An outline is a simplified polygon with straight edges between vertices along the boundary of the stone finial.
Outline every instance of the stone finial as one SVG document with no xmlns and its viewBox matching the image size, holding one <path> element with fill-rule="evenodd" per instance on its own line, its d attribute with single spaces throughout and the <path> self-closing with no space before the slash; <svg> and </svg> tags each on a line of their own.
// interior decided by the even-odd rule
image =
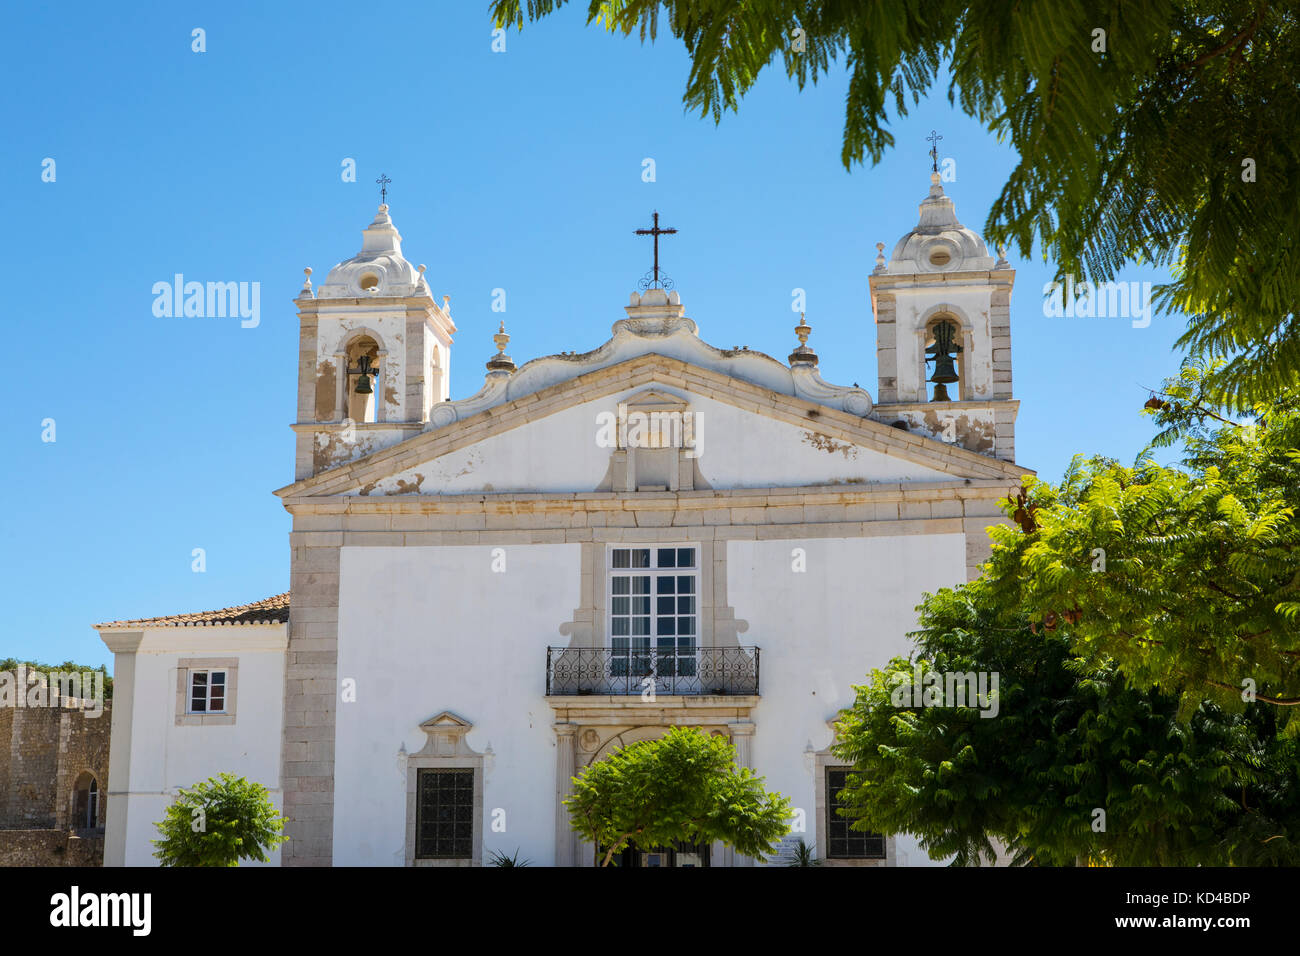
<svg viewBox="0 0 1300 956">
<path fill-rule="evenodd" d="M 995 269 L 1000 269 L 1009 268 L 1010 264 L 1006 258 L 1006 248 L 1004 244 L 999 243 L 996 248 L 998 256 L 994 266 Z"/>
<path fill-rule="evenodd" d="M 499 331 L 492 337 L 498 351 L 486 364 L 487 368 L 491 372 L 501 371 L 512 372 L 516 369 L 516 365 L 504 351 L 510 340 L 510 337 L 504 327 L 504 321 L 501 321 Z"/>
<path fill-rule="evenodd" d="M 885 244 L 882 242 L 877 242 L 876 245 L 877 252 L 875 268 L 873 271 L 880 274 L 886 270 L 886 265 L 884 252 Z"/>
<path fill-rule="evenodd" d="M 302 292 L 309 293 L 312 291 L 312 285 L 310 277 L 313 271 L 311 267 L 306 267 L 304 270 L 305 277 Z"/>
<path fill-rule="evenodd" d="M 791 365 L 817 365 L 818 361 L 816 353 L 806 344 L 812 330 L 805 320 L 805 313 L 800 312 L 800 322 L 794 330 L 799 340 L 799 346 L 790 354 L 789 359 Z"/>
<path fill-rule="evenodd" d="M 422 276 L 426 272 L 427 268 L 426 264 L 420 264 L 417 266 L 417 270 Z"/>
</svg>

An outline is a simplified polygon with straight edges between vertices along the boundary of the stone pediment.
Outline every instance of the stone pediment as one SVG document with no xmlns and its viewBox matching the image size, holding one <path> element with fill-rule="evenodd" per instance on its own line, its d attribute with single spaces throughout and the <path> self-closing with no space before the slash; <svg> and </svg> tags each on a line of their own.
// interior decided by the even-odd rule
<svg viewBox="0 0 1300 956">
<path fill-rule="evenodd" d="M 473 725 L 464 719 L 449 711 L 443 711 L 420 725 L 420 729 L 426 734 L 426 742 L 422 750 L 411 756 L 471 756 L 476 754 L 465 741 L 465 736 L 473 729 Z"/>
<path fill-rule="evenodd" d="M 612 485 L 600 486 L 606 465 L 580 467 L 579 458 L 611 453 L 596 448 L 596 412 L 633 399 L 707 415 L 703 436 L 711 444 L 699 455 L 697 488 L 796 486 L 887 481 L 950 481 L 955 478 L 1019 480 L 1027 469 L 794 395 L 790 395 L 667 356 L 651 354 L 592 371 L 420 435 L 277 491 L 283 499 L 330 496 L 477 494 L 561 491 L 578 493 L 622 490 Z M 574 468 L 546 484 L 545 474 L 568 463 Z M 746 454 L 752 465 L 747 473 L 739 462 Z M 792 472 L 797 460 L 814 463 Z M 497 472 L 513 484 L 503 486 Z"/>
</svg>

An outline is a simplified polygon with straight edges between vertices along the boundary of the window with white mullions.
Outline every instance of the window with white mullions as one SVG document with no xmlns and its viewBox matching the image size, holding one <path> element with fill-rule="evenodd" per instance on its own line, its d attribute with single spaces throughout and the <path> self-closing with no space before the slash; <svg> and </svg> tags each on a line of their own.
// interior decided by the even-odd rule
<svg viewBox="0 0 1300 956">
<path fill-rule="evenodd" d="M 694 547 L 655 547 L 615 548 L 610 551 L 610 604 L 611 676 L 639 679 L 652 676 L 660 681 L 680 677 L 695 678 L 698 665 L 698 549 Z"/>
<path fill-rule="evenodd" d="M 194 713 L 221 713 L 225 711 L 227 671 L 212 669 L 210 670 L 191 670 L 190 675 L 189 712 Z"/>
</svg>

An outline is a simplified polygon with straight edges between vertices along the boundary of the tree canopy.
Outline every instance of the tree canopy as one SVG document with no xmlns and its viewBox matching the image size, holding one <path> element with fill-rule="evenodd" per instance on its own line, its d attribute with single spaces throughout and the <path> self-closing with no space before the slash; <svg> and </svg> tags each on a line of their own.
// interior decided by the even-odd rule
<svg viewBox="0 0 1300 956">
<path fill-rule="evenodd" d="M 1300 296 L 1300 153 L 1294 132 L 1300 125 L 1300 26 L 1292 6 L 1255 0 L 1104 0 L 1092 3 L 1006 3 L 1001 0 L 874 0 L 868 3 L 790 0 L 588 0 L 587 21 L 652 42 L 664 26 L 692 58 L 684 104 L 717 121 L 738 104 L 766 68 L 778 62 L 801 89 L 837 69 L 849 74 L 841 158 L 846 166 L 879 159 L 895 143 L 888 127 L 891 111 L 901 117 L 948 72 L 948 99 L 1015 148 L 1020 158 L 986 220 L 985 234 L 1030 256 L 1036 241 L 1059 273 L 1108 282 L 1126 263 L 1141 262 L 1172 268 L 1174 280 L 1158 292 L 1162 305 L 1190 316 L 1181 344 L 1204 356 L 1232 359 L 1216 372 L 1216 387 L 1240 409 L 1300 380 L 1300 324 L 1293 309 Z M 492 0 L 491 15 L 500 27 L 553 15 L 567 0 Z"/>
<path fill-rule="evenodd" d="M 1028 479 L 1025 491 L 1007 507 L 1016 525 L 990 528 L 995 548 L 983 572 L 1004 601 L 1023 610 L 1035 627 L 1049 632 L 1067 625 L 1073 651 L 1095 666 L 1112 659 L 1135 686 L 1183 693 L 1188 712 L 1205 698 L 1239 711 L 1251 697 L 1286 711 L 1281 720 L 1288 724 L 1300 702 L 1300 525 L 1300 391 L 1257 406 L 1251 419 L 1241 424 L 1225 419 L 1210 403 L 1203 384 L 1214 369 L 1190 363 L 1146 409 L 1162 427 L 1157 444 L 1184 443 L 1182 467 L 1161 466 L 1145 452 L 1133 468 L 1106 459 L 1076 460 L 1059 486 Z"/>
<path fill-rule="evenodd" d="M 765 856 L 789 829 L 790 807 L 788 798 L 763 790 L 763 779 L 748 768 L 736 767 L 734 747 L 724 738 L 709 736 L 695 729 L 673 728 L 662 738 L 634 743 L 587 767 L 574 780 L 574 794 L 564 802 L 570 811 L 572 828 L 597 847 L 602 867 L 610 865 L 616 855 L 634 841 L 643 848 L 670 846 L 676 842 L 705 843 L 720 841 L 749 856 Z"/>
<path fill-rule="evenodd" d="M 280 815 L 271 801 L 269 791 L 262 785 L 228 773 L 222 773 L 190 788 L 182 788 L 176 801 L 168 807 L 163 821 L 156 824 L 162 838 L 151 842 L 158 848 L 153 855 L 165 866 L 196 866 L 235 867 L 243 859 L 268 862 L 267 851 L 272 850 L 288 838 L 281 832 L 286 819 Z"/>
<path fill-rule="evenodd" d="M 1072 865 L 1079 861 L 1115 865 L 1300 865 L 1300 744 L 1278 733 L 1278 710 L 1256 702 L 1238 714 L 1203 701 L 1186 721 L 1178 720 L 1178 695 L 1130 687 L 1113 663 L 1092 664 L 1072 652 L 1068 622 L 1051 632 L 1033 629 L 1027 616 L 984 580 L 930 595 L 922 607 L 915 660 L 896 659 L 872 674 L 838 724 L 837 757 L 856 765 L 841 798 L 856 829 L 914 834 L 932 858 L 952 855 L 957 866 L 993 862 L 999 840 L 1019 865 Z M 942 697 L 928 706 L 908 706 L 915 665 L 923 672 L 984 672 L 1000 674 L 996 718 Z"/>
</svg>

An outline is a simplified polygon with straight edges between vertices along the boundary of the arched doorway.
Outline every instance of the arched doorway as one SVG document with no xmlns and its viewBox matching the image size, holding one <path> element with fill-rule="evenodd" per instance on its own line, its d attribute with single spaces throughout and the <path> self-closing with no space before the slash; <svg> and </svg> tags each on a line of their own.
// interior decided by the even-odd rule
<svg viewBox="0 0 1300 956">
<path fill-rule="evenodd" d="M 678 841 L 670 846 L 641 847 L 634 842 L 612 860 L 610 866 L 620 868 L 698 868 L 711 866 L 714 847 L 708 844 L 699 844 Z M 585 762 L 589 766 L 634 743 L 661 738 L 670 728 L 662 724 L 631 727 L 609 736 Z M 703 731 L 718 736 L 728 736 L 718 727 L 698 727 Z M 587 844 L 597 861 L 602 859 L 605 853 Z M 716 849 L 723 850 L 720 844 Z"/>
<path fill-rule="evenodd" d="M 94 828 L 99 826 L 100 812 L 100 794 L 98 781 L 90 771 L 83 771 L 78 777 L 74 786 L 72 824 L 72 828 Z"/>
</svg>

